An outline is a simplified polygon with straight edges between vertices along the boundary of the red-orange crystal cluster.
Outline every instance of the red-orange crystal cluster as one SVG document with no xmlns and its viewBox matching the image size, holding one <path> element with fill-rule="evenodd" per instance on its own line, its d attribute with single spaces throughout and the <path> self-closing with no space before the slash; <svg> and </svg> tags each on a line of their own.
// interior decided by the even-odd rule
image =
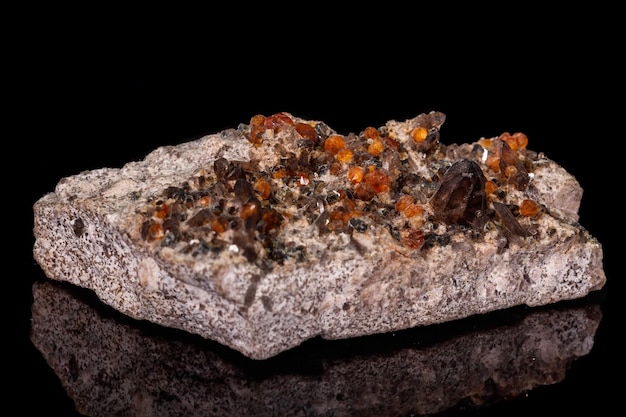
<svg viewBox="0 0 626 417">
<path fill-rule="evenodd" d="M 260 147 L 280 137 L 297 145 L 288 147 L 276 144 L 275 151 L 280 153 L 279 163 L 263 169 L 254 161 L 244 162 L 217 158 L 212 166 L 180 185 L 170 187 L 147 201 L 142 229 L 143 240 L 196 256 L 218 253 L 235 243 L 250 261 L 269 265 L 289 258 L 306 259 L 306 248 L 291 245 L 279 234 L 282 226 L 296 217 L 303 218 L 322 235 L 329 233 L 365 233 L 371 228 L 385 228 L 402 247 L 412 250 L 426 250 L 434 244 L 446 244 L 450 237 L 437 231 L 436 224 L 446 224 L 452 233 L 483 232 L 488 223 L 501 230 L 505 243 L 515 237 L 526 237 L 531 234 L 518 222 L 521 217 L 530 218 L 541 215 L 541 206 L 528 198 L 516 204 L 502 202 L 509 187 L 523 191 L 530 182 L 533 161 L 538 156 L 526 149 L 528 138 L 522 133 L 505 133 L 495 138 L 478 140 L 473 146 L 443 145 L 439 139 L 439 124 L 429 120 L 410 131 L 410 142 L 400 142 L 385 128 L 368 127 L 358 134 L 340 135 L 322 122 L 304 122 L 286 113 L 278 113 L 270 116 L 256 115 L 238 130 L 252 146 Z M 433 175 L 416 172 L 408 155 L 409 148 L 418 153 Z"/>
</svg>

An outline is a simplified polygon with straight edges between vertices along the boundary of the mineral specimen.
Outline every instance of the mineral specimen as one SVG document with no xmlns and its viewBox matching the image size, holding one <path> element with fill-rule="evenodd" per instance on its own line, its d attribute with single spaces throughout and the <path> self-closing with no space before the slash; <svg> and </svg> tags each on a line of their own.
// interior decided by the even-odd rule
<svg viewBox="0 0 626 417">
<path fill-rule="evenodd" d="M 256 359 L 266 359 L 318 335 L 332 340 L 438 323 L 518 305 L 536 306 L 584 296 L 603 287 L 606 280 L 602 266 L 602 245 L 577 222 L 582 189 L 574 177 L 545 155 L 527 149 L 528 139 L 522 132 L 478 139 L 475 143 L 443 145 L 439 137 L 445 114 L 432 112 L 401 122 L 391 120 L 380 128 L 368 127 L 359 133 L 340 134 L 322 122 L 302 119 L 287 113 L 253 116 L 249 123 L 182 144 L 157 148 L 141 161 L 130 162 L 121 168 L 102 168 L 61 179 L 54 192 L 44 196 L 34 204 L 35 259 L 49 277 L 91 289 L 106 303 L 129 316 L 188 331 L 217 341 Z"/>
</svg>

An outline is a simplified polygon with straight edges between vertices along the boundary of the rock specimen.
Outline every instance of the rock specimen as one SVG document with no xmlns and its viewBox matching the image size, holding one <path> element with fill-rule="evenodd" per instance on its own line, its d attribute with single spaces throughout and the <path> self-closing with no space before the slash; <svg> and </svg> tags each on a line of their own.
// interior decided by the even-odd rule
<svg viewBox="0 0 626 417">
<path fill-rule="evenodd" d="M 130 162 L 121 168 L 101 168 L 61 179 L 54 192 L 44 196 L 34 204 L 34 257 L 49 277 L 92 289 L 101 300 L 131 317 L 181 329 L 218 341 L 254 359 L 266 359 L 316 336 L 329 339 L 346 338 L 444 322 L 518 305 L 538 306 L 583 296 L 605 285 L 601 244 L 577 223 L 582 190 L 577 180 L 551 159 L 527 148 L 528 139 L 522 132 L 479 139 L 474 143 L 444 145 L 439 136 L 445 114 L 432 112 L 401 122 L 391 120 L 381 127 L 366 127 L 361 133 L 340 134 L 321 121 L 304 120 L 287 113 L 255 116 L 246 124 L 179 145 L 158 148 L 141 161 Z"/>
<path fill-rule="evenodd" d="M 452 332 L 445 324 L 411 329 L 394 336 L 392 343 L 378 343 L 378 349 L 363 349 L 364 344 L 371 346 L 371 337 L 346 341 L 334 350 L 332 342 L 305 344 L 266 361 L 255 361 L 235 355 L 215 343 L 205 343 L 199 338 L 185 338 L 178 334 L 162 334 L 142 327 L 118 314 L 113 314 L 82 291 L 51 281 L 34 284 L 31 340 L 55 373 L 80 412 L 91 417 L 120 416 L 231 416 L 249 417 L 338 416 L 429 416 L 458 409 L 482 408 L 520 396 L 538 387 L 562 382 L 574 361 L 590 353 L 601 318 L 600 305 L 588 303 L 528 310 L 526 315 L 509 311 L 497 312 L 496 326 L 475 326 L 482 321 L 473 316 L 466 324 L 471 331 L 457 325 Z"/>
</svg>

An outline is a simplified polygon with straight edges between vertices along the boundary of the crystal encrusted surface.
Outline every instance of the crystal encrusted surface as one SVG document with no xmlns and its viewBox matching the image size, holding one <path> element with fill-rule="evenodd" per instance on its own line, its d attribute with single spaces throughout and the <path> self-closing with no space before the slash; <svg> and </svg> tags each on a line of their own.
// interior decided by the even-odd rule
<svg viewBox="0 0 626 417">
<path fill-rule="evenodd" d="M 35 257 L 49 276 L 91 288 L 106 302 L 128 314 L 214 338 L 253 357 L 268 357 L 316 335 L 331 338 L 348 337 L 445 321 L 519 304 L 539 305 L 582 296 L 604 285 L 601 245 L 577 222 L 582 189 L 573 177 L 546 156 L 528 149 L 528 138 L 522 133 L 506 133 L 467 144 L 444 144 L 439 135 L 445 114 L 433 111 L 403 122 L 391 121 L 380 127 L 367 127 L 358 133 L 340 134 L 321 121 L 304 120 L 287 113 L 253 116 L 248 124 L 176 146 L 158 148 L 142 161 L 132 162 L 119 169 L 105 168 L 65 178 L 35 205 Z"/>
<path fill-rule="evenodd" d="M 522 133 L 504 133 L 498 137 L 478 140 L 476 144 L 444 145 L 440 140 L 439 128 L 446 118 L 442 113 L 435 112 L 418 117 L 411 129 L 392 123 L 379 129 L 369 126 L 359 134 L 340 135 L 321 122 L 302 121 L 286 113 L 253 117 L 248 125 L 241 125 L 238 132 L 253 145 L 246 159 L 219 157 L 184 180 L 140 199 L 135 210 L 141 215 L 140 236 L 154 252 L 170 251 L 195 257 L 217 258 L 227 251 L 238 253 L 263 270 L 285 262 L 297 262 L 319 258 L 337 238 L 328 235 L 373 233 L 386 235 L 388 247 L 407 256 L 426 251 L 434 245 L 446 245 L 458 234 L 470 235 L 477 240 L 488 236 L 496 240 L 499 250 L 504 250 L 513 240 L 522 245 L 532 245 L 532 236 L 543 232 L 536 229 L 534 220 L 549 209 L 537 197 L 531 181 L 535 167 L 541 164 L 545 157 L 527 149 L 528 138 Z M 299 236 L 309 233 L 314 227 L 320 237 L 321 247 L 304 245 Z M 578 207 L 570 207 L 568 214 L 573 221 Z"/>
</svg>

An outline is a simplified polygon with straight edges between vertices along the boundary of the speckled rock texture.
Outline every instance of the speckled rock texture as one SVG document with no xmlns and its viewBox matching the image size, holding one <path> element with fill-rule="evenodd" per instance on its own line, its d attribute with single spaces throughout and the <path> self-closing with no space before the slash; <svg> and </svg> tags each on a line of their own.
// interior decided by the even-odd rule
<svg viewBox="0 0 626 417">
<path fill-rule="evenodd" d="M 340 339 L 439 323 L 519 305 L 538 306 L 581 297 L 604 286 L 601 244 L 578 223 L 578 210 L 583 191 L 575 178 L 547 156 L 528 149 L 525 135 L 505 133 L 496 138 L 478 138 L 475 143 L 445 145 L 439 134 L 445 115 L 434 111 L 403 122 L 391 121 L 378 128 L 368 127 L 359 133 L 340 134 L 320 121 L 303 120 L 288 113 L 252 117 L 249 123 L 178 145 L 157 148 L 143 159 L 118 168 L 101 168 L 61 179 L 54 190 L 34 203 L 34 257 L 48 277 L 92 289 L 102 301 L 128 316 L 187 331 L 219 342 L 255 359 L 266 359 L 315 337 Z"/>
<path fill-rule="evenodd" d="M 75 288 L 50 281 L 35 283 L 33 288 L 32 341 L 59 379 L 80 412 L 91 417 L 126 416 L 235 416 L 246 417 L 351 416 L 355 417 L 449 415 L 452 410 L 485 407 L 522 395 L 536 388 L 561 382 L 574 361 L 590 352 L 601 317 L 600 305 L 590 303 L 529 310 L 524 314 L 508 311 L 495 313 L 500 317 L 489 326 L 475 327 L 477 320 L 468 319 L 471 332 L 459 327 L 454 331 L 442 329 L 442 325 L 411 329 L 393 337 L 393 343 L 376 342 L 366 337 L 344 342 L 341 349 L 333 349 L 332 342 L 301 346 L 267 361 L 257 361 L 236 355 L 213 342 L 208 343 L 200 338 L 182 337 L 184 333 L 162 334 L 113 312 Z M 379 348 L 362 349 L 373 344 Z"/>
</svg>

